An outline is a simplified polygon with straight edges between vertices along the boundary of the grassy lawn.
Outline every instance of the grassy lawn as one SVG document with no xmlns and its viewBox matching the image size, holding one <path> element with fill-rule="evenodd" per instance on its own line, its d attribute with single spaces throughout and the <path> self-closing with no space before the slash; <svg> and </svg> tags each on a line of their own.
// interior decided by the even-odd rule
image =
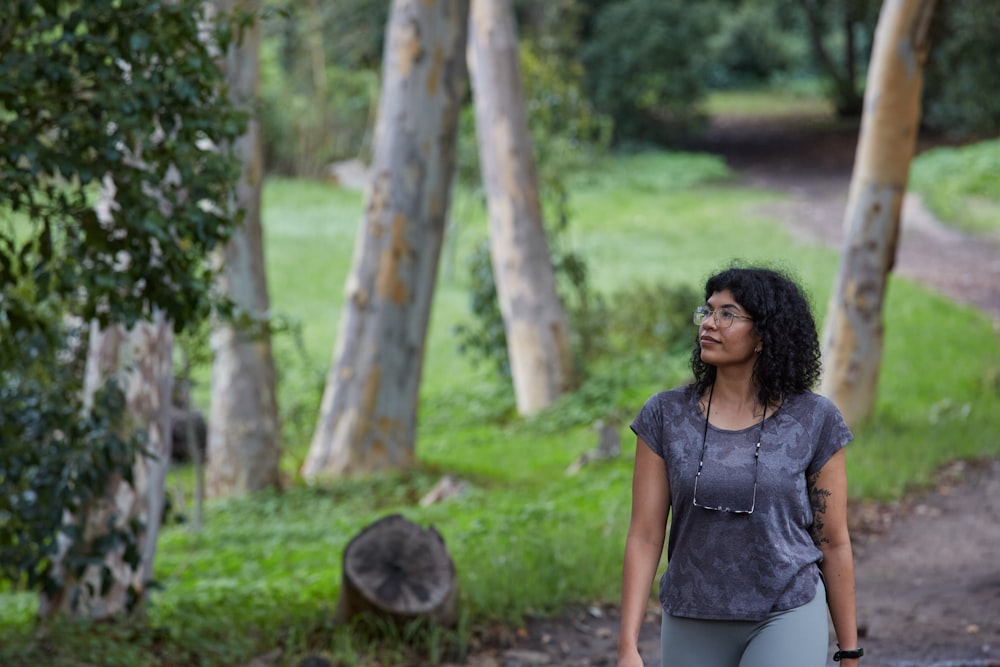
<svg viewBox="0 0 1000 667">
<path fill-rule="evenodd" d="M 733 90 L 715 91 L 707 99 L 703 108 L 710 116 L 731 115 L 764 119 L 776 119 L 790 117 L 800 118 L 805 117 L 831 119 L 834 115 L 834 108 L 828 98 L 814 82 L 802 82 L 777 85 L 770 87 L 751 90 Z"/>
<path fill-rule="evenodd" d="M 1000 172 L 1000 138 L 960 147 L 939 147 L 928 150 L 916 157 L 911 170 L 910 187 L 922 195 L 925 203 L 940 219 L 961 229 L 976 233 L 989 232 L 996 238 L 1000 231 L 1000 180 L 997 176 Z"/>
<path fill-rule="evenodd" d="M 633 440 L 626 424 L 650 393 L 686 381 L 686 359 L 657 350 L 638 350 L 595 368 L 583 389 L 531 420 L 511 419 L 512 390 L 456 352 L 452 327 L 468 317 L 463 257 L 487 233 L 482 211 L 467 194 L 457 198 L 442 261 L 426 355 L 415 469 L 315 487 L 300 484 L 294 476 L 306 451 L 331 353 L 363 202 L 361 196 L 320 183 L 268 180 L 264 200 L 267 257 L 273 310 L 290 324 L 276 342 L 285 430 L 285 468 L 292 482 L 283 493 L 209 503 L 200 535 L 182 523 L 166 526 L 159 544 L 155 575 L 162 589 L 153 596 L 147 623 L 126 627 L 60 626 L 58 641 L 31 641 L 34 597 L 18 594 L 0 595 L 0 665 L 244 666 L 250 658 L 283 646 L 284 665 L 294 665 L 307 650 L 321 651 L 344 666 L 402 661 L 402 647 L 375 647 L 361 635 L 332 627 L 329 618 L 339 592 L 342 549 L 359 529 L 386 514 L 397 513 L 440 530 L 456 563 L 464 617 L 456 633 L 421 635 L 422 651 L 433 662 L 487 622 L 516 622 L 528 612 L 555 612 L 576 601 L 617 601 L 621 556 L 628 519 Z M 572 179 L 573 218 L 565 242 L 587 259 L 593 285 L 606 295 L 639 284 L 702 285 L 708 275 L 734 258 L 777 264 L 797 274 L 811 294 L 815 313 L 822 320 L 837 266 L 835 252 L 797 243 L 778 222 L 750 212 L 777 195 L 733 187 L 722 164 L 711 157 L 665 153 L 603 159 Z M 948 460 L 1000 455 L 1000 345 L 989 318 L 895 277 L 887 293 L 885 353 L 875 419 L 857 430 L 847 458 L 853 498 L 887 501 L 928 480 Z M 623 456 L 567 476 L 566 466 L 597 444 L 591 423 L 617 409 L 622 415 Z M 425 508 L 415 502 L 446 473 L 468 482 L 466 494 Z M 188 487 L 190 471 L 179 470 L 168 483 L 173 490 Z"/>
</svg>

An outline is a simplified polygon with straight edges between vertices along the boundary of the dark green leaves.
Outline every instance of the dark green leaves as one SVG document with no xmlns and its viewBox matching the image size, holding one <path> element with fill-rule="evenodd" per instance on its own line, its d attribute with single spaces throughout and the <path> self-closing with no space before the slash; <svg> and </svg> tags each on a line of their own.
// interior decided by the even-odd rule
<svg viewBox="0 0 1000 667">
<path fill-rule="evenodd" d="M 107 492 L 109 480 L 129 480 L 141 441 L 124 422 L 125 406 L 121 391 L 110 385 L 98 394 L 90 410 L 81 405 L 85 332 L 67 328 L 72 321 L 132 324 L 161 309 L 179 330 L 205 319 L 214 305 L 209 254 L 229 237 L 240 217 L 230 204 L 239 166 L 227 148 L 245 131 L 246 115 L 229 102 L 222 73 L 213 58 L 203 0 L 8 0 L 0 29 L 0 260 L 0 578 L 52 593 L 59 587 L 48 568 L 60 533 L 71 534 L 83 528 L 64 519 Z M 142 526 L 117 527 L 90 545 L 76 539 L 64 563 L 71 573 L 101 561 L 105 550 L 123 547 L 127 560 L 140 562 L 136 539 Z M 229 36 L 224 16 L 215 18 Z"/>
<path fill-rule="evenodd" d="M 53 289 L 60 293 L 84 293 L 80 315 L 98 315 L 103 322 L 140 320 L 156 308 L 166 311 L 180 329 L 207 315 L 211 307 L 210 286 L 205 280 L 205 265 L 211 249 L 227 240 L 236 222 L 228 201 L 238 169 L 226 148 L 245 130 L 246 115 L 228 102 L 223 77 L 199 31 L 205 4 L 194 0 L 155 4 L 138 0 L 70 2 L 15 3 L 9 41 L 0 52 L 0 113 L 4 139 L 0 154 L 0 215 L 7 217 L 9 211 L 26 211 L 29 218 L 66 231 L 60 255 L 47 258 L 66 269 L 52 272 L 64 281 Z M 96 228 L 88 213 L 100 196 L 101 182 L 114 188 L 108 219 Z M 9 238 L 37 226 L 0 224 L 0 235 Z M 171 280 L 143 280 L 148 272 L 169 269 Z M 115 302 L 112 316 L 97 305 Z M 168 240 L 186 238 L 185 246 Z"/>
</svg>

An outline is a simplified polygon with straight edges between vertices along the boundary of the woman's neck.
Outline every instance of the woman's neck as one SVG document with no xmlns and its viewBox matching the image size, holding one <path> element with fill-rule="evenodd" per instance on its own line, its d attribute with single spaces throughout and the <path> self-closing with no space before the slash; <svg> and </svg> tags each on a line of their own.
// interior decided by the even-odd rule
<svg viewBox="0 0 1000 667">
<path fill-rule="evenodd" d="M 730 379 L 717 377 L 715 382 L 701 399 L 702 411 L 707 414 L 711 425 L 728 430 L 739 430 L 758 422 L 765 416 L 764 407 L 758 402 L 756 388 L 747 381 L 734 382 Z"/>
</svg>

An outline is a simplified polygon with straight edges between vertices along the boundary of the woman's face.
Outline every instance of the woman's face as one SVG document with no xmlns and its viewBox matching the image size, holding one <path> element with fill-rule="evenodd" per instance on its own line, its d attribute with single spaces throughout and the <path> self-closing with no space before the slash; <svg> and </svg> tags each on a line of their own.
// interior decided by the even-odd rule
<svg viewBox="0 0 1000 667">
<path fill-rule="evenodd" d="M 714 315 L 706 317 L 699 327 L 699 341 L 702 361 L 717 367 L 728 366 L 753 365 L 757 355 L 756 349 L 760 343 L 760 338 L 753 331 L 753 322 L 749 315 L 741 305 L 736 302 L 729 290 L 722 290 L 712 294 L 706 303 L 707 307 L 714 312 Z"/>
</svg>

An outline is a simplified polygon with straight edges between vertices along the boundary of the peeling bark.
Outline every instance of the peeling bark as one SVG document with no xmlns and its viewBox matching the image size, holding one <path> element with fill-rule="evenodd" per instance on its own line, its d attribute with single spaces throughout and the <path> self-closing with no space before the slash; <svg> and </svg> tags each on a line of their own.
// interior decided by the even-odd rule
<svg viewBox="0 0 1000 667">
<path fill-rule="evenodd" d="M 84 524 L 83 547 L 87 549 L 108 532 L 108 526 L 124 530 L 136 519 L 145 527 L 139 534 L 140 565 L 135 569 L 124 561 L 125 545 L 119 544 L 104 553 L 102 563 L 89 566 L 78 576 L 66 568 L 64 562 L 71 544 L 65 533 L 59 536 L 59 550 L 53 561 L 53 574 L 64 583 L 62 591 L 55 597 L 42 596 L 38 612 L 42 617 L 60 613 L 91 619 L 107 619 L 126 612 L 134 594 L 141 600 L 151 579 L 165 496 L 165 481 L 170 459 L 170 399 L 172 387 L 172 327 L 160 311 L 152 322 L 140 322 L 129 331 L 118 325 L 101 331 L 94 323 L 91 329 L 84 389 L 85 406 L 89 408 L 95 393 L 110 377 L 116 377 L 125 390 L 128 411 L 136 428 L 147 430 L 147 447 L 153 456 L 138 456 L 133 469 L 133 485 L 118 476 L 109 482 L 105 494 L 68 521 L 73 524 Z M 110 586 L 102 592 L 102 571 L 105 567 L 111 575 Z"/>
</svg>

